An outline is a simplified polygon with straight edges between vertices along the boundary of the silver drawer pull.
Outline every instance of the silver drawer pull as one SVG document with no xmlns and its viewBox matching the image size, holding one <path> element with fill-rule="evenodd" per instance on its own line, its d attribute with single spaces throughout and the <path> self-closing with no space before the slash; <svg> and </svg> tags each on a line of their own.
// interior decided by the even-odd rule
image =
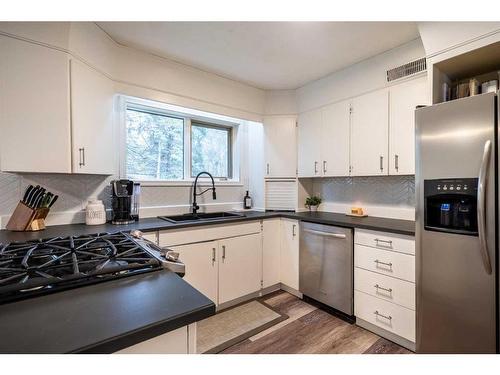
<svg viewBox="0 0 500 375">
<path fill-rule="evenodd" d="M 333 238 L 346 239 L 346 235 L 344 234 L 332 233 L 314 230 L 308 229 L 304 229 L 304 232 L 322 236 L 333 237 Z"/>
<path fill-rule="evenodd" d="M 377 264 L 378 267 L 379 264 L 387 266 L 391 268 L 392 268 L 392 263 L 390 262 L 388 263 L 380 261 L 377 259 L 373 261 Z"/>
<path fill-rule="evenodd" d="M 386 288 L 382 287 L 377 284 L 374 285 L 374 286 L 378 291 L 379 289 L 385 291 L 389 293 L 392 293 L 392 288 Z"/>
<path fill-rule="evenodd" d="M 393 247 L 392 246 L 392 240 L 384 240 L 376 238 L 373 240 L 375 241 L 377 246 L 380 244 L 378 243 L 387 244 L 387 246 Z"/>
<path fill-rule="evenodd" d="M 386 319 L 391 321 L 392 320 L 392 316 L 387 316 L 382 314 L 377 311 L 374 312 L 375 315 Z"/>
</svg>

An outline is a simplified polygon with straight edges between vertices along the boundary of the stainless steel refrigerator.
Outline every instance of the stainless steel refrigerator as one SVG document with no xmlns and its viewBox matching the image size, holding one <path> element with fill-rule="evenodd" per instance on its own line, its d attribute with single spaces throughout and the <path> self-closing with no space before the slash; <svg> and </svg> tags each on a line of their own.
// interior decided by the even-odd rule
<svg viewBox="0 0 500 375">
<path fill-rule="evenodd" d="M 422 108 L 416 110 L 416 186 L 417 208 L 416 216 L 417 274 L 417 333 L 416 350 L 420 353 L 494 353 L 498 351 L 497 270 L 497 218 L 498 194 L 497 190 L 498 100 L 495 92 L 466 98 Z"/>
</svg>

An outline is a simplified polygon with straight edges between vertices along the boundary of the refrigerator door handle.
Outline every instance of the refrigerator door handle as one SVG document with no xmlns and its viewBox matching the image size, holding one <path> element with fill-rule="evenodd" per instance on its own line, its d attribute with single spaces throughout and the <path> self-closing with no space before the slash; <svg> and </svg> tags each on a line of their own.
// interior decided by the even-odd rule
<svg viewBox="0 0 500 375">
<path fill-rule="evenodd" d="M 486 234 L 486 189 L 491 151 L 491 140 L 487 140 L 484 146 L 483 156 L 479 173 L 477 200 L 477 211 L 478 229 L 480 248 L 483 264 L 487 274 L 492 274 L 492 269 L 488 249 Z"/>
</svg>

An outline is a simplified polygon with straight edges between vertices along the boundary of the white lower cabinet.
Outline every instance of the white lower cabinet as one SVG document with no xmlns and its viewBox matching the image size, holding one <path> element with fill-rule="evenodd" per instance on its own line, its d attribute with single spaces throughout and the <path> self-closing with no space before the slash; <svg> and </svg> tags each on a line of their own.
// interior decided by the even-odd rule
<svg viewBox="0 0 500 375">
<path fill-rule="evenodd" d="M 193 329 L 189 326 L 185 326 L 166 333 L 123 349 L 114 353 L 115 354 L 187 354 L 194 351 L 189 350 L 189 339 L 190 331 Z M 196 326 L 193 323 L 191 326 Z"/>
<path fill-rule="evenodd" d="M 170 249 L 179 253 L 180 260 L 185 264 L 186 270 L 184 279 L 190 284 L 218 305 L 225 303 L 261 290 L 262 270 L 262 238 L 261 233 L 247 235 L 212 241 L 169 247 Z"/>
<path fill-rule="evenodd" d="M 276 219 L 264 220 L 263 223 L 263 259 L 262 263 L 263 269 L 262 274 L 263 272 L 263 289 L 280 283 L 280 270 L 281 268 L 280 263 L 281 219 L 277 218 Z"/>
<path fill-rule="evenodd" d="M 187 282 L 215 303 L 217 303 L 218 289 L 218 266 L 217 257 L 218 241 L 210 241 L 206 242 L 173 247 L 169 248 L 179 253 L 179 257 L 185 265 L 186 271 L 184 278 Z"/>
<path fill-rule="evenodd" d="M 412 342 L 415 342 L 415 311 L 405 308 L 395 304 L 359 291 L 355 290 L 354 299 L 355 297 L 355 316 Z"/>
<path fill-rule="evenodd" d="M 262 246 L 260 234 L 249 235 L 220 240 L 218 249 L 219 251 L 219 288 L 218 303 L 221 304 L 252 293 L 261 290 L 262 268 Z"/>
<path fill-rule="evenodd" d="M 383 275 L 356 267 L 354 273 L 355 289 L 362 292 L 373 296 L 402 306 L 410 309 L 415 310 L 415 285 L 414 283 Z"/>
<path fill-rule="evenodd" d="M 404 339 L 399 343 L 413 349 L 411 343 L 415 342 L 416 307 L 415 298 L 415 258 L 413 254 L 415 248 L 414 237 L 380 232 L 356 229 L 354 243 L 354 311 L 360 325 L 366 326 L 360 320 L 382 329 L 378 334 L 383 336 L 385 331 L 389 333 L 388 338 L 394 341 L 394 335 Z"/>
<path fill-rule="evenodd" d="M 296 290 L 299 290 L 299 223 L 297 220 L 285 219 L 281 219 L 281 230 L 280 253 L 280 277 L 281 283 Z"/>
</svg>

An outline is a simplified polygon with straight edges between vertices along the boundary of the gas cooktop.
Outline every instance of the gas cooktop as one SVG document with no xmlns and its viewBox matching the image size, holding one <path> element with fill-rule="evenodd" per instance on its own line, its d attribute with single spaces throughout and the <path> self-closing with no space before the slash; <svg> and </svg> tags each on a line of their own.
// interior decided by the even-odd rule
<svg viewBox="0 0 500 375">
<path fill-rule="evenodd" d="M 105 233 L 99 234 L 53 238 L 36 241 L 0 245 L 0 303 L 85 285 L 135 274 L 157 270 L 162 268 L 162 264 L 149 250 L 143 241 L 134 239 L 129 233 L 120 233 L 112 234 Z"/>
</svg>

